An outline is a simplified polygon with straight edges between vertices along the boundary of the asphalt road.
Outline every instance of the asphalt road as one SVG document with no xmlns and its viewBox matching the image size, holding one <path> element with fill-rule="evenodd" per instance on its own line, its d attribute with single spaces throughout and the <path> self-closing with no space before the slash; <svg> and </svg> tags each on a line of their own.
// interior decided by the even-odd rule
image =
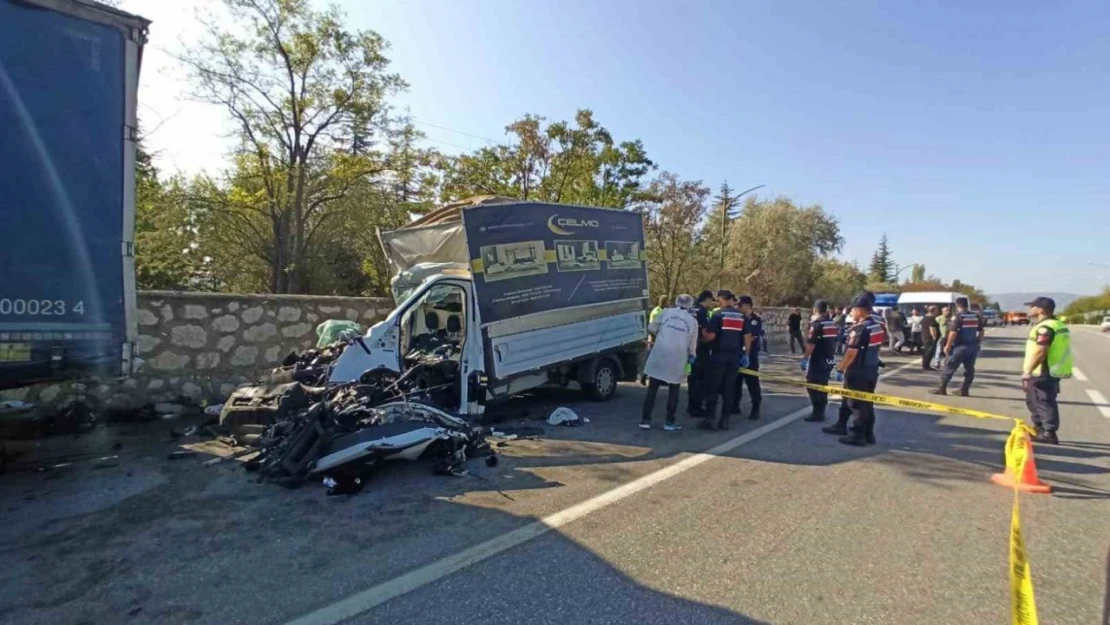
<svg viewBox="0 0 1110 625">
<path fill-rule="evenodd" d="M 2 482 L 0 492 L 8 512 L 0 544 L 0 622 L 11 623 L 618 623 L 926 623 L 995 624 L 1009 621 L 1007 552 L 1012 493 L 988 480 L 1002 465 L 1002 446 L 1011 423 L 879 408 L 878 445 L 864 449 L 847 448 L 800 419 L 808 402 L 792 387 L 769 385 L 763 421 L 739 421 L 731 432 L 637 430 L 641 387 L 626 384 L 615 401 L 587 404 L 568 391 L 547 391 L 505 409 L 529 413 L 511 425 L 545 428 L 539 439 L 507 441 L 498 468 L 475 465 L 470 478 L 452 479 L 428 475 L 420 465 L 396 466 L 376 477 L 365 493 L 349 498 L 326 499 L 317 487 L 291 491 L 249 483 L 234 469 L 207 470 L 148 458 L 66 482 Z M 1081 376 L 1063 385 L 1061 446 L 1036 448 L 1041 477 L 1057 488 L 1052 496 L 1023 496 L 1021 514 L 1042 622 L 1056 625 L 1106 623 L 1110 566 L 1110 422 L 1089 391 L 1109 397 L 1110 337 L 1076 328 L 1074 349 Z M 1021 418 L 1026 414 L 1018 380 L 1025 329 L 1000 329 L 988 334 L 972 398 L 947 397 L 948 403 Z M 891 356 L 881 392 L 924 400 L 937 379 L 905 358 Z M 592 420 L 583 428 L 550 428 L 533 419 L 566 404 Z M 795 358 L 770 358 L 766 370 L 798 376 Z M 86 502 L 90 483 L 116 494 Z M 28 491 L 35 500 L 10 504 Z"/>
</svg>

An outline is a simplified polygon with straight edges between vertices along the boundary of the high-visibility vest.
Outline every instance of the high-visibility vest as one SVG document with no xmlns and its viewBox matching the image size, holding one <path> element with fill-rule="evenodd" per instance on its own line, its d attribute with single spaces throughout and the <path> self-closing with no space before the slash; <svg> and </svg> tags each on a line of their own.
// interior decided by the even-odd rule
<svg viewBox="0 0 1110 625">
<path fill-rule="evenodd" d="M 1054 318 L 1047 318 L 1036 324 L 1031 328 L 1026 345 L 1024 364 L 1024 371 L 1030 371 L 1032 362 L 1037 346 L 1036 342 L 1038 331 L 1041 327 L 1047 327 L 1054 332 L 1054 337 L 1045 357 L 1049 375 L 1054 378 L 1064 379 L 1072 377 L 1073 359 L 1070 344 L 1070 332 L 1065 324 Z"/>
<path fill-rule="evenodd" d="M 649 323 L 654 322 L 658 317 L 663 312 L 664 308 L 657 306 L 650 312 L 649 317 Z"/>
</svg>

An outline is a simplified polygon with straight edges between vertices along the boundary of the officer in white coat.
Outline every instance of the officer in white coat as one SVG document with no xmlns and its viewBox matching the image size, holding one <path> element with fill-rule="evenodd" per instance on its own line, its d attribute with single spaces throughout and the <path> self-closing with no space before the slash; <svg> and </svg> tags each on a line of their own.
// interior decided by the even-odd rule
<svg viewBox="0 0 1110 625">
<path fill-rule="evenodd" d="M 668 395 L 665 431 L 676 431 L 682 428 L 674 422 L 678 404 L 681 384 L 687 373 L 687 365 L 692 362 L 696 354 L 698 335 L 697 320 L 687 311 L 693 304 L 693 296 L 684 293 L 675 299 L 676 308 L 667 308 L 649 324 L 649 330 L 655 337 L 652 349 L 645 365 L 644 373 L 649 379 L 648 388 L 643 407 L 642 419 L 639 425 L 640 429 L 650 429 L 654 405 L 659 386 L 668 385 Z"/>
</svg>

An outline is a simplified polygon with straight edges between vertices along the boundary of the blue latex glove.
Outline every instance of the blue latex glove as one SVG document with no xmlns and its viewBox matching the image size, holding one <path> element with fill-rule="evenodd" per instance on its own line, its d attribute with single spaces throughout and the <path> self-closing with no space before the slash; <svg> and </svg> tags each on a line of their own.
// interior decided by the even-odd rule
<svg viewBox="0 0 1110 625">
<path fill-rule="evenodd" d="M 741 354 L 740 363 L 740 368 L 748 368 L 750 363 L 748 353 Z"/>
<path fill-rule="evenodd" d="M 844 374 L 841 371 L 837 370 L 835 374 L 835 381 L 839 382 L 843 382 L 844 378 Z"/>
<path fill-rule="evenodd" d="M 808 370 L 809 363 L 809 359 L 807 357 L 803 357 L 801 360 L 800 365 L 801 369 L 803 372 Z"/>
</svg>

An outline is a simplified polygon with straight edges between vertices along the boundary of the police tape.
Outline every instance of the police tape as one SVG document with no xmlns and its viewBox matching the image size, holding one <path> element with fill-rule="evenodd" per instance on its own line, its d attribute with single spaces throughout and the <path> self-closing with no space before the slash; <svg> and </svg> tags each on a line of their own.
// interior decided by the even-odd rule
<svg viewBox="0 0 1110 625">
<path fill-rule="evenodd" d="M 1031 575 L 1031 569 L 1027 556 L 1020 522 L 1019 495 L 1016 478 L 1023 475 L 1028 455 L 1030 428 L 1019 419 L 986 412 L 850 389 L 837 386 L 815 384 L 781 376 L 770 375 L 741 367 L 741 373 L 844 397 L 883 405 L 987 419 L 1013 420 L 1014 426 L 1007 440 L 1005 450 L 1006 468 L 1015 478 L 1014 496 L 1011 519 L 1009 557 L 1012 625 L 1038 625 L 1038 620 Z"/>
<path fill-rule="evenodd" d="M 1029 561 L 1026 555 L 1025 545 L 1020 523 L 1019 492 L 1016 478 L 1015 483 L 1011 520 L 1009 553 L 1012 625 L 1038 625 L 1038 620 Z M 1029 438 L 1029 428 L 1023 424 L 1017 424 L 1007 439 L 1005 451 L 1007 470 L 1014 476 L 1023 476 L 1028 458 Z"/>
<path fill-rule="evenodd" d="M 803 387 L 808 389 L 877 404 L 919 410 L 945 413 L 983 419 L 998 419 L 1022 423 L 1019 419 L 1002 415 L 930 402 L 844 388 L 840 386 L 822 385 L 798 380 L 783 376 L 770 375 L 757 371 L 744 368 L 739 368 L 740 374 L 753 375 L 765 379 Z"/>
</svg>

